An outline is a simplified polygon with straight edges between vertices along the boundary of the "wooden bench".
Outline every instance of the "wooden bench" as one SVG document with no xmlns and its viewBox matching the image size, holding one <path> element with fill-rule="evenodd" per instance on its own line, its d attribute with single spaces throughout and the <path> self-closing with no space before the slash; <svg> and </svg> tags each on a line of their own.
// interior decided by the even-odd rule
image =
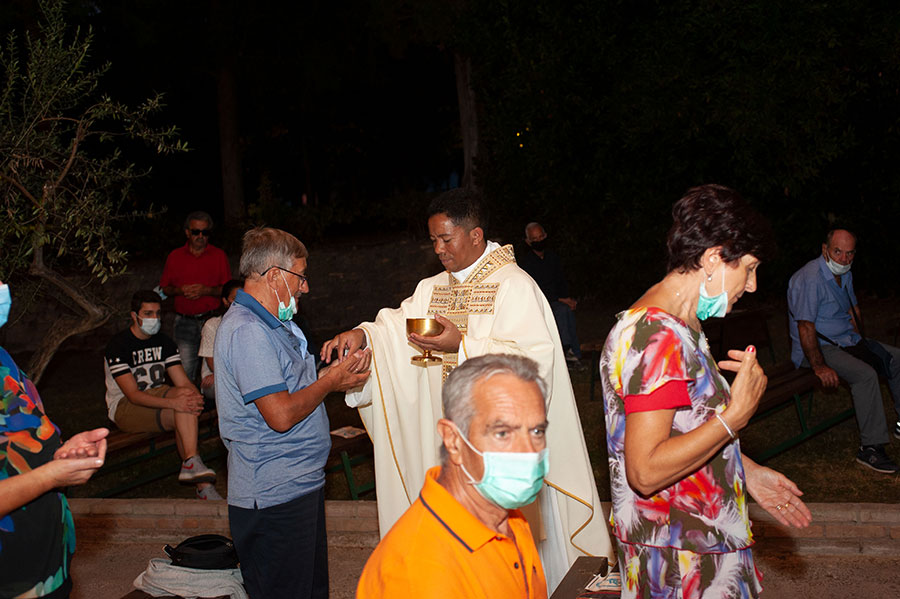
<svg viewBox="0 0 900 599">
<path fill-rule="evenodd" d="M 767 323 L 767 312 L 763 310 L 736 310 L 724 318 L 707 320 L 704 324 L 704 330 L 710 345 L 711 352 L 717 361 L 727 358 L 728 349 L 743 349 L 749 345 L 754 345 L 768 379 L 766 390 L 751 421 L 751 425 L 789 406 L 793 406 L 799 419 L 800 430 L 788 439 L 759 452 L 753 452 L 751 456 L 758 461 L 764 461 L 803 442 L 813 436 L 853 416 L 855 411 L 852 406 L 832 416 L 812 423 L 812 410 L 814 393 L 819 387 L 819 380 L 810 368 L 795 368 L 791 361 L 777 362 Z M 733 373 L 724 373 L 730 382 L 733 378 Z M 771 363 L 766 363 L 767 356 Z"/>
<path fill-rule="evenodd" d="M 93 476 L 94 480 L 104 476 L 148 461 L 158 456 L 173 452 L 177 449 L 173 431 L 131 433 L 112 428 L 107 440 L 107 449 L 106 464 Z M 124 482 L 105 489 L 95 495 L 98 497 L 112 497 L 167 476 L 177 474 L 181 467 L 181 461 L 177 460 L 158 468 L 143 476 L 132 478 Z M 218 437 L 217 414 L 215 409 L 201 413 L 199 420 L 198 442 Z M 223 454 L 221 448 L 203 457 L 210 460 Z"/>
<path fill-rule="evenodd" d="M 362 485 L 358 484 L 353 472 L 353 467 L 373 460 L 373 446 L 365 430 L 350 426 L 346 426 L 331 432 L 332 448 L 325 468 L 326 472 L 334 472 L 343 471 L 350 491 L 351 499 L 358 500 L 360 495 L 375 489 L 374 479 Z"/>
<path fill-rule="evenodd" d="M 176 450 L 174 431 L 129 433 L 113 428 L 107 439 L 107 454 L 106 463 L 95 476 L 94 480 L 104 476 L 136 465 Z M 326 466 L 326 472 L 344 472 L 352 500 L 357 500 L 361 494 L 375 489 L 374 480 L 364 484 L 358 483 L 353 472 L 354 467 L 373 460 L 373 449 L 370 439 L 363 429 L 355 429 L 359 432 L 350 437 L 345 437 L 332 431 L 332 446 Z M 147 474 L 107 488 L 97 493 L 97 497 L 113 497 L 164 477 L 177 474 L 182 464 L 179 460 L 154 470 Z M 198 441 L 218 438 L 217 411 L 211 410 L 200 415 Z M 224 455 L 221 447 L 216 450 L 204 455 L 204 459 L 211 459 Z M 123 454 L 128 454 L 118 459 Z"/>
</svg>

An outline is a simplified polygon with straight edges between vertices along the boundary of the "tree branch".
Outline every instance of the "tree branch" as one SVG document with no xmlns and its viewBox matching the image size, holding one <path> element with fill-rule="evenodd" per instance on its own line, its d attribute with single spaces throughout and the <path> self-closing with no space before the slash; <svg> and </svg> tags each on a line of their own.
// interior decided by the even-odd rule
<svg viewBox="0 0 900 599">
<path fill-rule="evenodd" d="M 41 259 L 39 263 L 33 260 L 30 270 L 30 274 L 37 276 L 47 281 L 59 289 L 67 296 L 71 299 L 93 319 L 103 318 L 106 314 L 108 318 L 108 311 L 87 295 L 81 290 L 76 287 L 54 270 L 46 267 Z"/>
<path fill-rule="evenodd" d="M 69 171 L 75 159 L 80 142 L 84 136 L 83 122 L 79 121 L 77 126 L 70 153 L 69 158 L 67 162 L 56 181 L 54 182 L 53 186 L 54 190 L 58 187 Z"/>
<path fill-rule="evenodd" d="M 41 206 L 39 202 L 19 181 L 1 173 L 0 174 L 0 179 L 4 179 L 10 183 L 14 186 L 37 207 Z"/>
</svg>

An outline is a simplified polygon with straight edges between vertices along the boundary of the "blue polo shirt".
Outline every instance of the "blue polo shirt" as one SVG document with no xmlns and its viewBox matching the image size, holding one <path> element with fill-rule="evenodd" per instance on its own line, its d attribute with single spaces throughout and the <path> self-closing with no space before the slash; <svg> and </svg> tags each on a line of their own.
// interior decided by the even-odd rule
<svg viewBox="0 0 900 599">
<path fill-rule="evenodd" d="M 323 404 L 319 404 L 313 412 L 286 432 L 280 433 L 270 428 L 253 402 L 261 397 L 280 391 L 293 392 L 308 386 L 317 379 L 314 358 L 307 352 L 307 340 L 293 323 L 282 323 L 246 292 L 238 290 L 235 301 L 223 318 L 216 335 L 214 350 L 216 397 L 221 437 L 228 451 L 228 504 L 243 508 L 265 508 L 282 504 L 321 488 L 325 481 L 323 469 L 331 448 L 328 417 Z"/>
<path fill-rule="evenodd" d="M 827 265 L 824 257 L 820 256 L 805 265 L 791 277 L 788 288 L 789 325 L 792 344 L 791 359 L 798 368 L 805 357 L 800 343 L 797 320 L 804 320 L 814 323 L 816 331 L 843 347 L 855 345 L 861 338 L 854 330 L 850 314 L 851 307 L 857 305 L 857 299 L 853 290 L 852 271 L 840 276 L 841 282 L 839 286 Z M 828 343 L 818 338 L 820 345 Z"/>
</svg>

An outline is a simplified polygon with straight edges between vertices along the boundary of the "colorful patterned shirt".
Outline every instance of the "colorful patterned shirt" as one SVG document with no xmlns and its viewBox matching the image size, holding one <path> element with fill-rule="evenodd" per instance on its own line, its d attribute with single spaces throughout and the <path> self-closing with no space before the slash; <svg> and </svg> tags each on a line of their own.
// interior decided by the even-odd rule
<svg viewBox="0 0 900 599">
<path fill-rule="evenodd" d="M 626 476 L 624 455 L 626 406 L 658 390 L 669 382 L 686 381 L 690 404 L 676 409 L 670 436 L 685 435 L 725 409 L 730 399 L 730 388 L 719 372 L 704 335 L 692 330 L 680 319 L 657 308 L 641 308 L 622 312 L 607 339 L 600 363 L 604 397 L 613 509 L 610 520 L 616 537 L 622 542 L 687 550 L 701 554 L 729 552 L 749 547 L 752 543 L 746 500 L 745 479 L 738 440 L 728 443 L 706 464 L 694 473 L 649 497 L 643 497 L 629 486 Z"/>
<path fill-rule="evenodd" d="M 69 566 L 75 547 L 74 524 L 65 496 L 55 490 L 46 493 L 29 503 L 0 518 L 0 597 L 66 597 L 70 589 Z M 34 385 L 18 367 L 6 351 L 0 348 L 0 472 L 0 480 L 28 472 L 52 460 L 54 452 L 61 446 L 59 431 L 46 415 L 39 395 Z"/>
</svg>

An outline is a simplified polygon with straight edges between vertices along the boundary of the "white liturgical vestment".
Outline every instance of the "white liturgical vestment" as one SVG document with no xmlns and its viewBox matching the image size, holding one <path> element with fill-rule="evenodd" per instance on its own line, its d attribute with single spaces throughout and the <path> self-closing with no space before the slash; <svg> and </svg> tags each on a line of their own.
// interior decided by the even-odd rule
<svg viewBox="0 0 900 599">
<path fill-rule="evenodd" d="M 516 265 L 512 247 L 490 243 L 486 254 L 460 283 L 448 271 L 420 281 L 413 295 L 395 309 L 381 309 L 375 320 L 358 326 L 365 331 L 372 354 L 372 374 L 363 387 L 347 393 L 346 400 L 349 407 L 357 407 L 374 445 L 377 498 L 380 530 L 382 537 L 418 496 L 428 469 L 439 464 L 440 437 L 436 431 L 437 420 L 442 417 L 441 386 L 451 370 L 469 358 L 491 353 L 519 354 L 535 360 L 550 390 L 547 406 L 550 469 L 538 499 L 545 538 L 538 544 L 549 587 L 553 590 L 579 555 L 607 556 L 612 564 L 616 560 L 600 504 L 561 343 L 549 304 L 533 279 Z M 452 321 L 463 335 L 458 354 L 433 352 L 444 361 L 423 363 L 410 360 L 422 350 L 408 341 L 405 319 L 431 316 L 438 313 Z"/>
</svg>

